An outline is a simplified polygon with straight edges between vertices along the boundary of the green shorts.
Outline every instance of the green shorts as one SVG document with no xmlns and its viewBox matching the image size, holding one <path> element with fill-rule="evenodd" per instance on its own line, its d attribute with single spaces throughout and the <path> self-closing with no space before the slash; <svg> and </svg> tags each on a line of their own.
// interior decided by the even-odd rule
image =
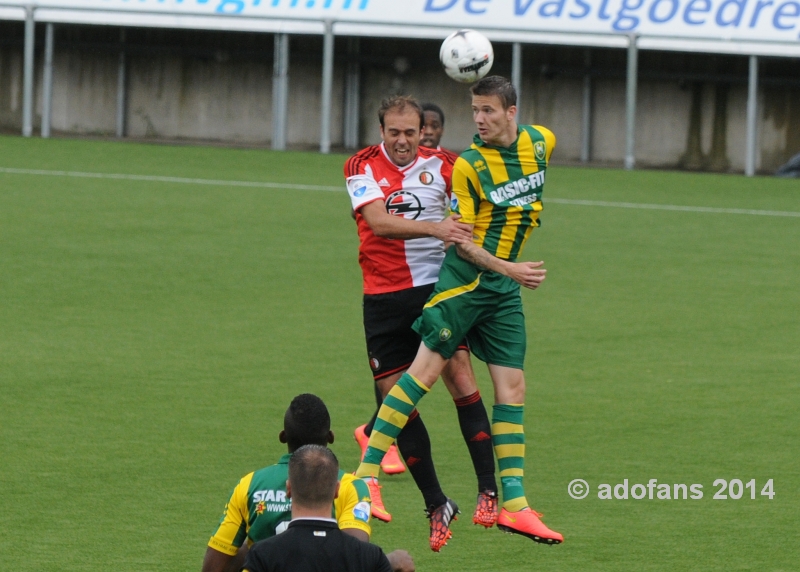
<svg viewBox="0 0 800 572">
<path fill-rule="evenodd" d="M 450 248 L 447 253 L 437 283 L 420 316 L 413 325 L 413 329 L 418 333 L 427 347 L 448 359 L 453 355 L 462 339 L 466 338 L 471 351 L 484 363 L 514 368 L 523 369 L 526 347 L 526 333 L 519 284 L 509 278 L 494 272 L 481 270 L 457 255 L 455 248 Z"/>
</svg>

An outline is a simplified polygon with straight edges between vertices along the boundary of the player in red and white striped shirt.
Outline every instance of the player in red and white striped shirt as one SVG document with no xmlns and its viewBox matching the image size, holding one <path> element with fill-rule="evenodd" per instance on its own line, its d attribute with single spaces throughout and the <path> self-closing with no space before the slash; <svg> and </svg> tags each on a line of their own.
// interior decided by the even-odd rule
<svg viewBox="0 0 800 572">
<path fill-rule="evenodd" d="M 366 148 L 348 159 L 344 171 L 360 238 L 359 259 L 363 275 L 364 299 L 364 323 L 370 364 L 380 402 L 413 360 L 421 340 L 411 327 L 433 289 L 444 256 L 445 242 L 470 242 L 473 236 L 455 215 L 449 215 L 453 154 L 419 146 L 423 121 L 422 107 L 411 97 L 396 96 L 383 101 L 379 113 L 380 127 L 383 143 Z M 494 525 L 497 512 L 495 476 L 490 424 L 477 387 L 467 351 L 457 351 L 442 376 L 456 403 L 463 436 L 470 450 L 479 484 L 478 506 L 472 520 L 487 527 Z M 424 498 L 431 520 L 431 547 L 438 552 L 444 542 L 437 522 L 458 508 L 444 494 L 437 479 L 431 456 L 429 435 L 418 414 L 415 410 L 397 440 L 397 444 Z M 383 506 L 377 481 L 371 481 L 373 516 L 387 522 L 392 518 Z M 362 446 L 362 458 L 375 416 L 369 423 L 356 429 L 356 438 Z M 396 468 L 390 463 L 381 463 L 385 473 L 398 472 L 402 467 L 398 459 Z"/>
</svg>

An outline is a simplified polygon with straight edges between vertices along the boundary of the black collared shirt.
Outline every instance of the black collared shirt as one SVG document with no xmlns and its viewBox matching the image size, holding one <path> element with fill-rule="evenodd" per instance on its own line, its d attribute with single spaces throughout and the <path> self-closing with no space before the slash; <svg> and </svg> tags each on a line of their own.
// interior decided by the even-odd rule
<svg viewBox="0 0 800 572">
<path fill-rule="evenodd" d="M 291 522 L 287 530 L 283 533 L 255 544 L 248 553 L 243 570 L 250 572 L 392 572 L 391 566 L 380 547 L 357 539 L 341 531 L 335 522 L 305 519 Z"/>
</svg>

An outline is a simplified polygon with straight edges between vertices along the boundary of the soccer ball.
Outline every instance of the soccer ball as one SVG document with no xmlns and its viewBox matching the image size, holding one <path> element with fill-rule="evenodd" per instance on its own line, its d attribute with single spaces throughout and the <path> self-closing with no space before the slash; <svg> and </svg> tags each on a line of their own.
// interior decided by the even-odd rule
<svg viewBox="0 0 800 572">
<path fill-rule="evenodd" d="M 457 81 L 465 83 L 471 83 L 485 76 L 491 68 L 494 58 L 492 45 L 486 36 L 474 30 L 463 29 L 449 35 L 443 42 L 440 51 L 440 60 L 448 76 Z"/>
</svg>

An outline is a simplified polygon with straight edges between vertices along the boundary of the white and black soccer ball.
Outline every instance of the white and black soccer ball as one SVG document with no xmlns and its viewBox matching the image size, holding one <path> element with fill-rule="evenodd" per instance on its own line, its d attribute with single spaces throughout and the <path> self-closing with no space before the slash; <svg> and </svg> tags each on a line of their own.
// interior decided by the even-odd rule
<svg viewBox="0 0 800 572">
<path fill-rule="evenodd" d="M 478 31 L 467 29 L 463 29 L 449 35 L 443 42 L 440 51 L 440 60 L 448 76 L 457 81 L 465 83 L 472 83 L 485 76 L 490 70 L 494 60 L 493 48 L 489 39 Z"/>
</svg>

